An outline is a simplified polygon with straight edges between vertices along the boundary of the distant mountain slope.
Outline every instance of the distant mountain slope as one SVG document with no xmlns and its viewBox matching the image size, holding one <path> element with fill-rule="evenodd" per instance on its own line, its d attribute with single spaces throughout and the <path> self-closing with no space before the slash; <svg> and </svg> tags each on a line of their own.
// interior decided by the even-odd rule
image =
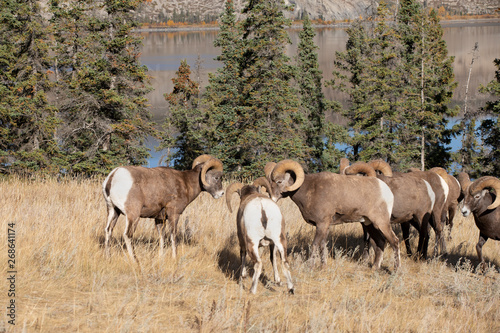
<svg viewBox="0 0 500 333">
<path fill-rule="evenodd" d="M 189 18 L 198 18 L 199 20 L 212 21 L 216 20 L 223 9 L 225 0 L 148 0 L 138 14 L 144 21 L 155 22 L 164 22 L 168 19 L 179 18 L 184 17 L 186 22 L 189 22 Z M 284 0 L 289 4 L 294 6 L 295 10 L 288 14 L 291 18 L 300 18 L 303 13 L 307 13 L 311 18 L 316 19 L 320 18 L 326 21 L 335 20 L 353 19 L 367 16 L 374 8 L 373 4 L 380 2 L 375 0 Z M 419 0 L 427 6 L 435 8 L 443 7 L 449 14 L 492 14 L 500 7 L 499 0 Z M 243 0 L 234 0 L 236 9 L 241 9 L 246 2 Z"/>
</svg>

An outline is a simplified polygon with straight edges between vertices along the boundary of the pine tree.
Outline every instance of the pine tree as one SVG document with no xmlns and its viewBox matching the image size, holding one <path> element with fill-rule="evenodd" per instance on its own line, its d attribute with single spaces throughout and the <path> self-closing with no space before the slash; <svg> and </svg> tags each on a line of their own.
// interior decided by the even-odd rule
<svg viewBox="0 0 500 333">
<path fill-rule="evenodd" d="M 58 85 L 58 107 L 64 123 L 59 132 L 62 149 L 66 157 L 66 168 L 68 173 L 81 173 L 88 174 L 109 172 L 114 166 L 126 164 L 144 164 L 149 153 L 143 144 L 148 135 L 154 134 L 145 96 L 150 90 L 147 68 L 139 63 L 140 47 L 140 38 L 130 32 L 137 25 L 132 16 L 132 12 L 142 1 L 62 1 L 52 0 L 49 5 L 53 14 L 52 21 L 55 29 L 55 58 L 54 62 L 55 74 Z"/>
<path fill-rule="evenodd" d="M 221 18 L 221 31 L 216 43 L 223 49 L 219 60 L 223 62 L 223 67 L 211 78 L 203 108 L 206 108 L 211 129 L 208 136 L 210 149 L 224 162 L 228 172 L 237 176 L 252 177 L 261 175 L 264 165 L 269 161 L 275 161 L 287 158 L 293 158 L 304 161 L 309 157 L 309 149 L 306 143 L 306 136 L 300 124 L 308 119 L 305 115 L 300 113 L 298 94 L 293 85 L 294 69 L 285 53 L 285 46 L 291 42 L 285 29 L 292 23 L 283 16 L 284 4 L 283 0 L 264 1 L 249 1 L 243 11 L 243 19 L 240 25 L 236 23 L 231 3 L 226 3 L 226 9 Z"/>
<path fill-rule="evenodd" d="M 409 125 L 409 139 L 414 142 L 411 137 L 420 138 L 420 164 L 421 168 L 437 166 L 445 167 L 450 163 L 451 157 L 448 146 L 452 136 L 456 134 L 453 130 L 448 128 L 448 118 L 458 115 L 458 107 L 450 108 L 449 104 L 457 84 L 454 80 L 453 67 L 454 57 L 448 56 L 446 44 L 443 38 L 443 31 L 436 12 L 432 10 L 428 13 L 414 0 L 403 0 L 401 4 L 400 16 L 398 29 L 405 47 L 405 51 L 402 57 L 404 65 L 405 79 L 403 83 L 408 97 L 404 103 L 404 112 Z M 409 142 L 404 145 L 415 147 L 414 143 Z"/>
<path fill-rule="evenodd" d="M 49 71 L 50 65 L 48 45 L 49 45 L 49 34 L 37 1 L 26 1 L 22 2 L 2 1 L 0 15 L 0 170 L 7 172 L 24 172 L 39 171 L 53 173 L 58 171 L 57 166 L 53 164 L 58 152 L 55 131 L 59 121 L 56 115 L 56 108 L 48 101 L 47 94 L 51 87 Z"/>
<path fill-rule="evenodd" d="M 306 140 L 307 146 L 311 148 L 311 155 L 308 161 L 308 166 L 311 171 L 317 171 L 322 170 L 325 164 L 323 160 L 325 147 L 323 140 L 325 113 L 328 107 L 322 91 L 322 72 L 319 68 L 319 64 L 317 51 L 318 47 L 314 43 L 315 33 L 307 13 L 303 20 L 303 27 L 299 35 L 300 40 L 298 46 L 296 60 L 297 60 L 298 74 L 296 77 L 299 87 L 299 92 L 301 99 L 301 110 L 307 117 L 302 127 L 306 135 Z"/>
<path fill-rule="evenodd" d="M 164 95 L 170 106 L 170 112 L 164 126 L 165 131 L 159 147 L 162 149 L 166 148 L 172 151 L 171 155 L 173 162 L 173 166 L 182 169 L 189 169 L 193 160 L 206 150 L 204 127 L 205 119 L 198 106 L 199 85 L 190 78 L 191 72 L 190 67 L 184 59 L 172 81 L 174 84 L 173 92 Z"/>
<path fill-rule="evenodd" d="M 224 65 L 217 69 L 216 73 L 209 73 L 209 83 L 204 94 L 202 106 L 206 108 L 207 124 L 207 130 L 206 134 L 208 150 L 222 161 L 227 170 L 241 170 L 241 150 L 237 143 L 241 130 L 242 125 L 239 121 L 239 117 L 242 113 L 243 102 L 241 93 L 240 60 L 242 55 L 241 46 L 241 31 L 237 23 L 233 1 L 227 0 L 225 4 L 225 11 L 220 15 L 219 32 L 214 42 L 214 46 L 221 48 L 221 53 L 216 59 Z"/>
<path fill-rule="evenodd" d="M 482 110 L 483 113 L 488 114 L 488 117 L 482 121 L 479 129 L 480 131 L 483 143 L 487 150 L 486 155 L 481 160 L 483 169 L 481 171 L 485 173 L 487 172 L 497 176 L 500 174 L 500 149 L 498 143 L 500 140 L 500 64 L 500 58 L 494 59 L 494 64 L 497 68 L 495 72 L 495 78 L 485 86 L 480 86 L 480 93 L 490 93 L 495 99 L 486 103 Z"/>
<path fill-rule="evenodd" d="M 241 131 L 237 141 L 237 145 L 241 151 L 242 174 L 250 176 L 261 175 L 265 162 L 291 158 L 303 161 L 309 157 L 309 149 L 306 144 L 305 134 L 301 131 L 300 124 L 305 120 L 305 116 L 299 112 L 299 104 L 298 95 L 291 82 L 294 76 L 294 69 L 285 53 L 285 46 L 291 42 L 285 29 L 291 25 L 290 20 L 285 18 L 283 12 L 285 8 L 283 0 L 264 1 L 257 0 L 249 2 L 243 11 L 245 18 L 242 23 L 242 56 L 239 62 L 239 67 L 241 82 L 241 100 L 239 120 Z"/>
</svg>

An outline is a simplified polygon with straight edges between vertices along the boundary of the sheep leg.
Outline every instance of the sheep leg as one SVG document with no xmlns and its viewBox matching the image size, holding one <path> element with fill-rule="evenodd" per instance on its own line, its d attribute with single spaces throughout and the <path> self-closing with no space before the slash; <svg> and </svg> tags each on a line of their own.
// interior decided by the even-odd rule
<svg viewBox="0 0 500 333">
<path fill-rule="evenodd" d="M 132 216 L 128 215 L 126 215 L 126 225 L 125 230 L 123 235 L 129 255 L 132 260 L 138 264 L 138 261 L 136 257 L 131 239 L 135 230 L 139 217 Z"/>
<path fill-rule="evenodd" d="M 369 241 L 374 250 L 375 255 L 374 262 L 372 268 L 375 270 L 380 268 L 383 257 L 383 252 L 385 247 L 386 241 L 381 232 L 372 224 L 367 225 L 363 225 L 366 230 L 369 238 Z"/>
<path fill-rule="evenodd" d="M 405 223 L 401 223 L 401 227 L 404 241 L 408 257 L 412 257 L 412 253 L 410 241 L 409 239 L 410 235 L 410 223 L 406 222 Z"/>
<path fill-rule="evenodd" d="M 476 249 L 478 257 L 480 262 L 479 266 L 482 271 L 484 272 L 486 268 L 486 264 L 483 257 L 482 252 L 482 248 L 488 239 L 488 237 L 481 233 L 480 233 L 478 242 L 476 245 Z"/>
<path fill-rule="evenodd" d="M 170 236 L 172 251 L 172 258 L 175 259 L 176 257 L 176 244 L 177 226 L 179 218 L 179 216 L 181 215 L 172 213 L 173 214 L 167 214 L 169 222 L 170 232 Z"/>
<path fill-rule="evenodd" d="M 276 259 L 277 255 L 277 250 L 276 246 L 274 243 L 274 242 L 269 245 L 270 249 L 270 257 L 273 269 L 275 283 L 278 285 L 281 285 L 281 279 L 279 274 L 278 267 Z"/>
<path fill-rule="evenodd" d="M 246 249 L 244 246 L 240 246 L 240 263 L 241 261 L 240 276 L 239 281 L 241 284 L 243 277 L 244 279 L 247 275 L 246 262 Z"/>
<path fill-rule="evenodd" d="M 109 243 L 113 230 L 120 215 L 119 211 L 118 211 L 112 206 L 107 205 L 108 214 L 107 223 L 105 229 L 105 252 L 107 257 L 110 257 L 110 252 Z"/>
<path fill-rule="evenodd" d="M 363 224 L 361 224 L 363 229 L 363 237 L 364 243 L 362 255 L 362 259 L 365 263 L 366 262 L 369 260 L 369 255 L 371 239 L 366 226 Z"/>
<path fill-rule="evenodd" d="M 420 228 L 419 235 L 419 241 L 417 251 L 420 257 L 427 259 L 427 254 L 429 238 L 429 225 L 431 220 L 433 220 L 433 216 L 429 217 L 431 218 L 427 218 L 422 221 L 422 224 Z"/>
<path fill-rule="evenodd" d="M 289 294 L 294 294 L 294 286 L 292 280 L 291 274 L 289 269 L 289 265 L 287 260 L 286 245 L 286 240 L 284 236 L 284 235 L 281 236 L 282 242 L 276 243 L 276 247 L 278 248 L 282 262 L 282 270 L 287 282 L 287 286 Z M 285 242 L 282 241 L 285 240 Z"/>
<path fill-rule="evenodd" d="M 257 289 L 258 281 L 262 271 L 262 261 L 259 254 L 258 245 L 258 241 L 257 244 L 251 244 L 251 247 L 248 252 L 251 258 L 254 262 L 254 274 L 252 280 L 251 293 L 255 294 Z"/>
<path fill-rule="evenodd" d="M 454 217 L 456 214 L 457 208 L 458 210 L 457 205 L 453 205 L 449 208 L 448 215 L 448 227 L 449 225 L 448 232 L 448 240 L 450 240 L 452 239 L 451 232 L 453 227 Z"/>
<path fill-rule="evenodd" d="M 312 257 L 316 257 L 319 251 L 321 257 L 321 261 L 323 265 L 327 263 L 327 249 L 326 244 L 327 244 L 326 240 L 328 235 L 329 227 L 330 223 L 326 222 L 321 223 L 317 223 L 315 236 L 313 241 L 312 250 Z"/>
<path fill-rule="evenodd" d="M 384 236 L 385 240 L 387 240 L 393 249 L 394 253 L 394 261 L 395 259 L 394 268 L 395 272 L 400 266 L 400 255 L 399 240 L 398 238 L 393 231 L 389 222 L 386 223 L 374 224 L 374 227 L 379 229 L 383 236 Z M 382 250 L 383 252 L 383 247 Z"/>
<path fill-rule="evenodd" d="M 159 256 L 162 257 L 164 256 L 165 238 L 165 225 L 164 220 L 160 219 L 155 219 L 155 224 L 157 231 L 159 235 Z"/>
</svg>

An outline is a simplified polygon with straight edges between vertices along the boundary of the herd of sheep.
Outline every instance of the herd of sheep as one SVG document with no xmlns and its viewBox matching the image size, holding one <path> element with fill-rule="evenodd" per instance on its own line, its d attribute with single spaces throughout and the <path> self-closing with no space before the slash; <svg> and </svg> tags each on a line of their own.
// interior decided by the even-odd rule
<svg viewBox="0 0 500 333">
<path fill-rule="evenodd" d="M 374 250 L 375 256 L 373 267 L 380 268 L 385 246 L 388 241 L 394 252 L 394 267 L 396 271 L 400 264 L 399 240 L 390 225 L 397 223 L 401 225 L 407 253 L 412 254 L 409 241 L 409 229 L 411 224 L 419 232 L 418 255 L 426 258 L 429 238 L 429 227 L 434 229 L 436 237 L 435 254 L 446 254 L 446 240 L 443 227 L 448 224 L 451 230 L 453 219 L 459 206 L 464 217 L 472 213 L 480 234 L 476 248 L 481 267 L 485 265 L 481 248 L 489 238 L 500 241 L 500 197 L 495 196 L 500 190 L 500 180 L 490 176 L 482 177 L 472 182 L 466 173 L 462 173 L 456 178 L 439 168 L 423 171 L 413 169 L 405 173 L 393 172 L 388 164 L 381 160 L 350 164 L 348 160 L 342 158 L 339 174 L 328 172 L 306 174 L 298 162 L 290 160 L 267 164 L 264 171 L 265 176 L 258 178 L 250 185 L 235 183 L 228 185 L 226 192 L 226 203 L 232 213 L 231 196 L 236 193 L 241 197 L 237 217 L 237 233 L 240 246 L 241 266 L 240 279 L 246 276 L 246 255 L 248 254 L 254 264 L 254 274 L 250 291 L 255 294 L 263 264 L 258 251 L 259 246 L 269 245 L 275 281 L 281 283 L 276 260 L 279 251 L 289 293 L 294 293 L 294 288 L 287 259 L 287 247 L 284 218 L 276 202 L 281 198 L 288 197 L 298 206 L 305 221 L 317 228 L 312 246 L 312 255 L 319 255 L 324 264 L 327 258 L 326 243 L 330 225 L 359 221 L 363 226 L 365 246 L 363 252 L 364 257 L 368 257 L 370 245 Z M 160 254 L 164 254 L 165 222 L 168 218 L 173 258 L 176 257 L 176 236 L 179 217 L 187 206 L 204 190 L 217 199 L 224 195 L 222 180 L 223 165 L 220 160 L 209 155 L 201 155 L 193 161 L 192 170 L 180 171 L 166 167 L 149 168 L 132 166 L 118 167 L 109 174 L 103 183 L 103 194 L 106 202 L 108 215 L 105 230 L 105 250 L 109 255 L 109 241 L 114 227 L 120 214 L 125 215 L 126 223 L 124 238 L 130 258 L 137 262 L 131 238 L 140 218 L 153 218 L 160 237 Z"/>
</svg>

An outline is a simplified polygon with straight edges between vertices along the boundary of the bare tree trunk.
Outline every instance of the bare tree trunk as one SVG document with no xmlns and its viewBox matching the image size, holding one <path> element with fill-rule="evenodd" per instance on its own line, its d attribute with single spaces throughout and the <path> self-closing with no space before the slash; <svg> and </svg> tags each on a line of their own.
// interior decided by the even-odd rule
<svg viewBox="0 0 500 333">
<path fill-rule="evenodd" d="M 423 24 L 424 26 L 424 22 L 422 20 L 422 37 L 421 58 L 421 88 L 420 86 L 421 92 L 421 111 L 424 112 L 425 95 L 424 94 L 424 53 L 425 37 L 423 33 L 424 29 Z M 424 128 L 422 128 L 421 149 L 421 170 L 424 171 L 425 169 L 425 132 Z"/>
</svg>

